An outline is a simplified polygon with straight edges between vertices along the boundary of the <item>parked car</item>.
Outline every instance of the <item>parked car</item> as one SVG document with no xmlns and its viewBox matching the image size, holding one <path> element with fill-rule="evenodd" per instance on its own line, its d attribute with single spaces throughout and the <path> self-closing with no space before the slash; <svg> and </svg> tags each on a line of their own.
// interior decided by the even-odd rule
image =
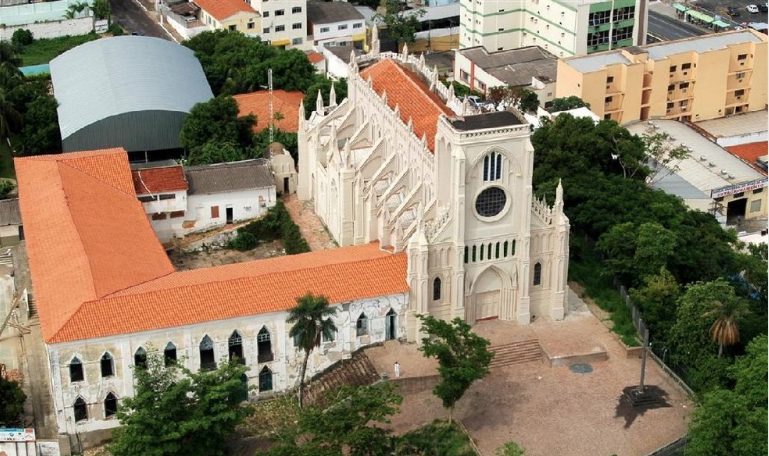
<svg viewBox="0 0 769 456">
<path fill-rule="evenodd" d="M 753 4 L 746 6 L 746 10 L 751 14 L 757 14 L 759 13 L 759 9 L 757 5 Z"/>
<path fill-rule="evenodd" d="M 489 106 L 492 105 L 479 97 L 474 95 L 468 95 L 466 98 L 470 105 L 471 105 L 479 109 L 485 109 Z"/>
<path fill-rule="evenodd" d="M 738 8 L 734 6 L 728 6 L 727 9 L 727 14 L 731 17 L 739 17 L 740 15 L 740 13 L 739 8 Z"/>
</svg>

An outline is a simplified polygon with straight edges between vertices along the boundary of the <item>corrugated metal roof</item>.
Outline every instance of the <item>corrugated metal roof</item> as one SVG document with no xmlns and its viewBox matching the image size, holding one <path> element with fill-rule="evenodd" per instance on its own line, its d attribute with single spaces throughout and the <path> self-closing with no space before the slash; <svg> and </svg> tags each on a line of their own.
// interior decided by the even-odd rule
<svg viewBox="0 0 769 456">
<path fill-rule="evenodd" d="M 212 99 L 213 95 L 200 65 L 192 50 L 174 43 L 157 38 L 136 36 L 123 36 L 96 40 L 77 47 L 54 59 L 50 63 L 54 94 L 59 104 L 58 113 L 61 134 L 63 139 L 97 121 L 121 114 L 139 111 L 168 111 L 188 113 L 194 104 Z"/>
<path fill-rule="evenodd" d="M 327 24 L 341 22 L 357 20 L 364 20 L 364 16 L 352 4 L 345 2 L 307 2 L 307 21 L 315 25 Z"/>
<path fill-rule="evenodd" d="M 749 42 L 760 43 L 761 39 L 749 31 L 744 30 L 735 32 L 714 34 L 710 35 L 652 45 L 645 47 L 650 59 L 655 60 L 665 59 L 669 56 L 685 52 L 694 52 L 701 53 L 713 50 L 725 48 L 730 45 Z"/>
<path fill-rule="evenodd" d="M 538 46 L 499 51 L 489 52 L 482 45 L 457 51 L 483 70 L 504 83 L 513 86 L 527 86 L 532 84 L 532 77 L 544 82 L 555 81 L 557 73 L 557 58 L 553 55 Z"/>
<path fill-rule="evenodd" d="M 270 187 L 275 185 L 267 164 L 265 160 L 247 160 L 245 161 L 186 167 L 184 170 L 189 186 L 188 194 L 193 195 L 222 193 Z"/>
</svg>

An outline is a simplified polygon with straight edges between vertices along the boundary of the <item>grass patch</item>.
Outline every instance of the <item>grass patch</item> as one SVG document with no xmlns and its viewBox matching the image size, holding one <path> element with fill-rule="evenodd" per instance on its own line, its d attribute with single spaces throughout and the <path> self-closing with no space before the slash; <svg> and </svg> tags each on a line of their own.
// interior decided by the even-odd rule
<svg viewBox="0 0 769 456">
<path fill-rule="evenodd" d="M 12 179 L 16 179 L 15 170 L 14 166 L 12 153 L 8 145 L 5 141 L 0 141 L 0 178 Z"/>
<path fill-rule="evenodd" d="M 606 273 L 601 260 L 593 245 L 578 236 L 573 236 L 572 241 L 572 250 L 579 253 L 569 260 L 569 280 L 577 282 L 585 287 L 585 293 L 603 310 L 611 313 L 611 320 L 614 325 L 611 330 L 617 334 L 627 346 L 638 346 L 639 344 L 636 338 L 636 331 L 632 321 L 631 313 L 624 303 L 618 291 L 614 288 L 611 276 Z"/>
<path fill-rule="evenodd" d="M 22 60 L 22 66 L 28 66 L 49 63 L 52 59 L 69 50 L 84 43 L 98 39 L 100 36 L 94 33 L 90 33 L 85 35 L 67 36 L 48 39 L 35 39 L 32 44 L 23 47 L 19 56 Z"/>
<path fill-rule="evenodd" d="M 460 430 L 456 423 L 450 426 L 447 421 L 437 420 L 432 423 L 403 435 L 399 440 L 395 454 L 416 454 L 428 456 L 476 456 L 470 442 L 469 437 Z"/>
<path fill-rule="evenodd" d="M 237 434 L 242 437 L 257 437 L 273 439 L 279 438 L 283 432 L 284 433 L 294 429 L 299 416 L 300 410 L 298 406 L 298 401 L 294 395 L 288 395 L 278 398 L 251 403 L 245 406 L 254 408 L 254 414 L 245 418 L 243 423 L 237 429 Z"/>
</svg>

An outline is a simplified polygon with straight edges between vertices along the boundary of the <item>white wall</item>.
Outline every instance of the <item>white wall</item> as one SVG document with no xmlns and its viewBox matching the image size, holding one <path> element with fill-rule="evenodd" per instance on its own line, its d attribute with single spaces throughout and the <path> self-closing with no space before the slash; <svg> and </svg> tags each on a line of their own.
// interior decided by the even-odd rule
<svg viewBox="0 0 769 456">
<path fill-rule="evenodd" d="M 186 220 L 198 220 L 191 231 L 201 231 L 226 224 L 226 207 L 233 207 L 233 221 L 250 219 L 258 217 L 270 207 L 274 205 L 276 200 L 275 187 L 261 189 L 227 193 L 221 193 L 209 195 L 189 195 L 188 200 Z M 211 209 L 214 205 L 219 207 L 219 218 L 211 218 Z"/>
<path fill-rule="evenodd" d="M 336 78 L 348 78 L 349 74 L 348 69 L 348 65 L 342 60 L 334 54 L 323 47 L 319 47 L 315 49 L 322 53 L 326 62 L 326 70 L 329 76 Z M 305 107 L 308 109 L 314 109 L 314 107 Z"/>
<path fill-rule="evenodd" d="M 165 15 L 165 19 L 170 26 L 185 39 L 191 38 L 200 33 L 207 31 L 212 30 L 212 27 L 205 25 L 197 27 L 186 27 L 185 25 L 178 22 L 171 16 Z"/>
<path fill-rule="evenodd" d="M 134 394 L 133 370 L 134 354 L 140 346 L 148 351 L 163 350 L 169 341 L 177 347 L 177 359 L 187 358 L 184 365 L 196 372 L 200 365 L 199 343 L 206 334 L 214 340 L 215 359 L 219 362 L 227 358 L 229 336 L 236 330 L 241 334 L 248 373 L 249 386 L 257 386 L 259 373 L 266 365 L 273 373 L 273 393 L 292 388 L 298 384 L 303 352 L 296 348 L 288 334 L 290 327 L 285 321 L 287 312 L 278 312 L 203 323 L 181 327 L 142 332 L 105 338 L 48 345 L 52 382 L 53 396 L 60 433 L 81 433 L 117 427 L 117 419 L 104 419 L 103 400 L 110 391 L 120 399 Z M 408 305 L 408 294 L 397 294 L 334 305 L 339 310 L 334 317 L 338 332 L 334 341 L 325 343 L 310 356 L 307 372 L 308 378 L 360 347 L 385 340 L 385 315 L 391 308 L 397 315 L 397 338 L 405 334 L 404 315 Z M 272 345 L 273 361 L 259 364 L 257 360 L 257 333 L 265 326 L 270 332 Z M 75 355 L 83 362 L 85 381 L 70 383 L 69 378 L 69 363 Z M 72 405 L 79 395 L 88 405 L 89 419 L 75 424 Z M 114 359 L 115 375 L 107 378 L 100 377 L 100 358 L 108 351 Z M 369 335 L 356 337 L 355 324 L 362 311 L 369 317 Z M 250 391 L 251 399 L 259 396 L 258 391 Z"/>
<path fill-rule="evenodd" d="M 90 33 L 93 29 L 93 18 L 88 17 L 71 19 L 38 23 L 30 23 L 0 28 L 0 40 L 10 40 L 14 32 L 18 29 L 27 29 L 31 31 L 35 39 L 48 38 L 53 38 L 70 35 L 82 35 Z M 3 16 L 0 20 L 1 25 L 5 19 Z M 2 8 L 4 11 L 7 7 Z"/>
<path fill-rule="evenodd" d="M 337 22 L 326 24 L 314 24 L 313 29 L 313 34 L 314 44 L 318 46 L 324 46 L 329 43 L 335 43 L 338 45 L 343 42 L 347 42 L 348 45 L 352 45 L 353 35 L 360 35 L 366 33 L 364 18 L 354 20 Z M 353 28 L 357 24 L 360 28 Z M 328 31 L 320 31 L 328 28 Z M 344 30 L 339 28 L 344 26 Z"/>
<path fill-rule="evenodd" d="M 753 143 L 756 142 L 766 142 L 769 138 L 768 131 L 761 131 L 763 132 L 758 132 L 741 135 L 725 137 L 718 137 L 715 142 L 722 147 L 727 147 Z"/>
</svg>

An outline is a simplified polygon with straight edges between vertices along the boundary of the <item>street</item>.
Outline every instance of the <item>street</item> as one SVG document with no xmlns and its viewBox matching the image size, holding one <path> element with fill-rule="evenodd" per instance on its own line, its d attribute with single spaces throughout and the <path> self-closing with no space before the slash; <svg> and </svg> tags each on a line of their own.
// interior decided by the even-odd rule
<svg viewBox="0 0 769 456">
<path fill-rule="evenodd" d="M 663 14 L 650 10 L 648 17 L 649 21 L 648 28 L 648 34 L 661 41 L 674 40 L 690 37 L 704 35 L 708 33 L 700 28 Z"/>
<path fill-rule="evenodd" d="M 134 0 L 110 0 L 110 4 L 114 20 L 122 26 L 127 34 L 134 32 L 142 33 L 147 36 L 160 38 L 171 41 L 171 37 L 156 23 L 147 14 Z"/>
</svg>

